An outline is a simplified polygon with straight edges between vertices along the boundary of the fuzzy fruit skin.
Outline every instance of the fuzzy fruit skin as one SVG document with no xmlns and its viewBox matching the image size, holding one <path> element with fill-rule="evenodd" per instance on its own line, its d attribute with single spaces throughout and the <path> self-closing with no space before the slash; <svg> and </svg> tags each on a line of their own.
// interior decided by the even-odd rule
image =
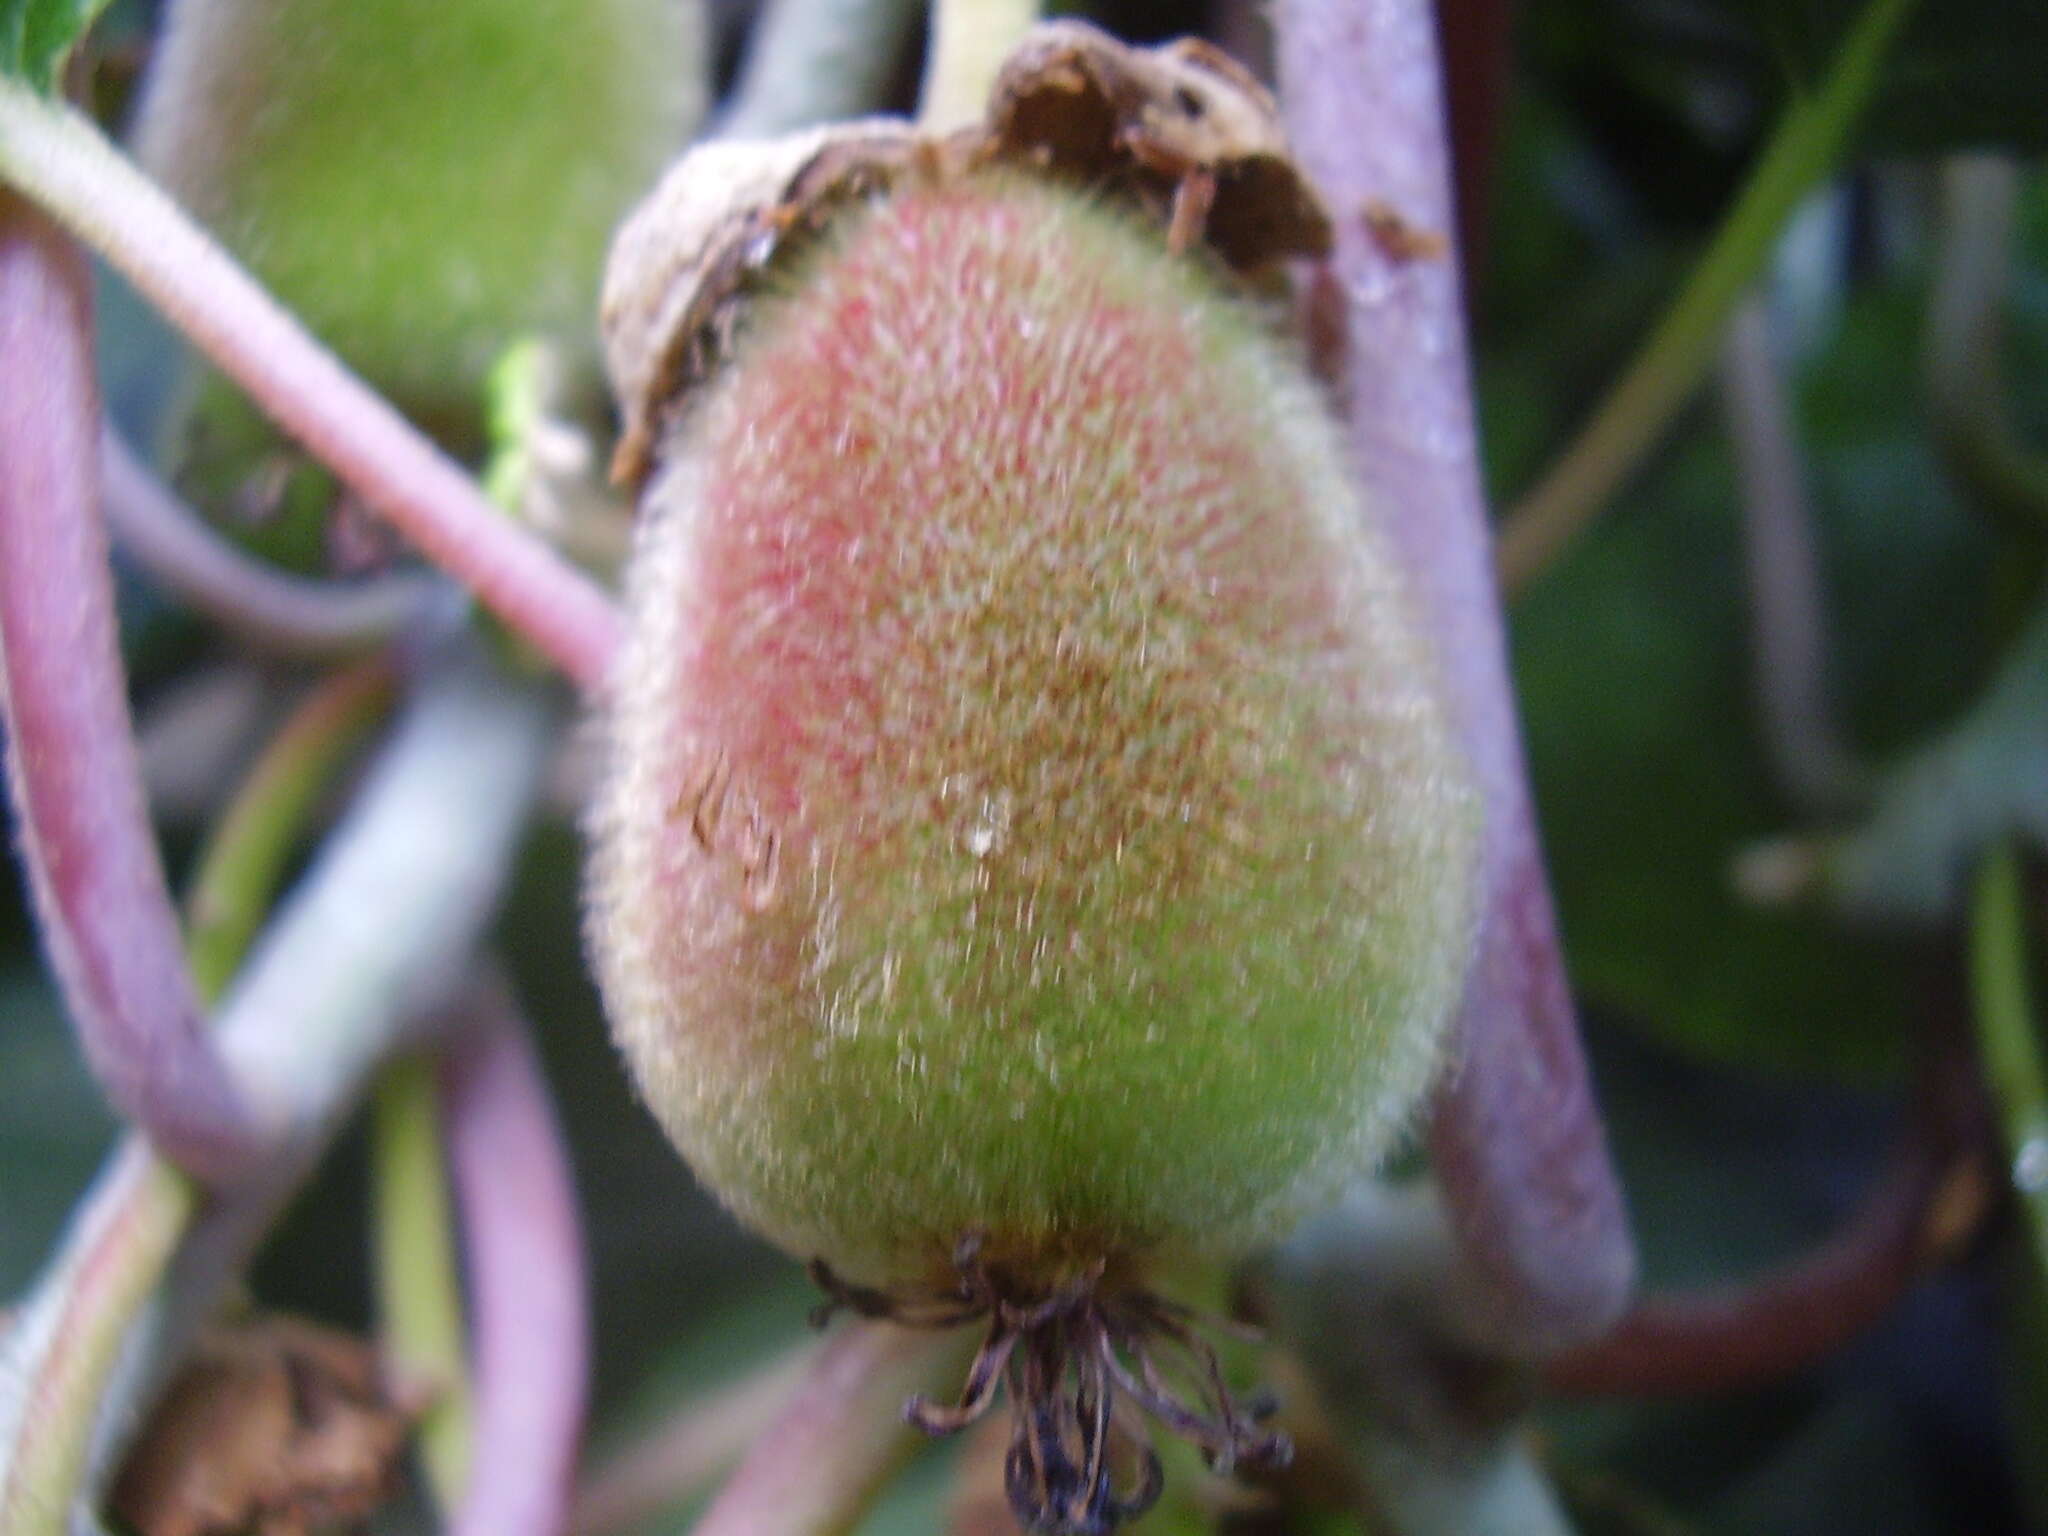
<svg viewBox="0 0 2048 1536">
<path fill-rule="evenodd" d="M 631 636 L 609 710 L 610 767 L 593 809 L 588 935 L 616 1033 L 648 1103 L 701 1177 L 741 1218 L 787 1249 L 879 1284 L 943 1283 L 962 1233 L 985 1233 L 985 1258 L 1028 1283 L 1048 1284 L 1096 1261 L 1135 1271 L 1160 1252 L 1229 1251 L 1274 1235 L 1380 1156 L 1431 1079 L 1467 959 L 1475 807 L 1389 558 L 1347 478 L 1336 433 L 1301 369 L 1160 239 L 1068 192 L 1023 181 L 983 180 L 898 194 L 856 219 L 757 323 L 732 367 L 672 437 L 647 498 L 630 582 Z"/>
<path fill-rule="evenodd" d="M 583 346 L 608 233 L 633 196 L 657 173 L 701 114 L 705 96 L 702 4 L 693 0 L 175 0 L 150 74 L 134 136 L 141 161 L 324 340 L 407 410 L 428 419 L 472 415 L 484 372 L 504 345 L 530 331 Z"/>
</svg>

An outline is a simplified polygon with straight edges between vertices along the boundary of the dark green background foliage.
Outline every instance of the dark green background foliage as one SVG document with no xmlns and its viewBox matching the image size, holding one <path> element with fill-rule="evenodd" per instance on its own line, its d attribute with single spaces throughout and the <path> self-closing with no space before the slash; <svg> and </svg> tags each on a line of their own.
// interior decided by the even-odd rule
<svg viewBox="0 0 2048 1536">
<path fill-rule="evenodd" d="M 1811 830 L 1775 782 L 1755 726 L 1733 470 L 1719 412 L 1705 395 L 1601 521 L 1519 605 L 1512 627 L 1529 747 L 1569 950 L 1651 1277 L 1730 1277 L 1826 1233 L 1882 1158 L 1919 1021 L 1954 986 L 1955 934 L 1857 927 L 1819 907 L 1763 911 L 1737 898 L 1730 864 L 1757 840 Z M 1501 502 L 1532 482 L 1674 291 L 1777 110 L 1811 79 L 1855 7 L 1850 0 L 1535 0 L 1520 14 L 1515 101 L 1506 125 L 1476 309 L 1488 472 Z M 1927 433 L 1919 352 L 1932 244 L 1926 162 L 1868 158 L 1830 194 L 1780 305 L 1828 596 L 1837 696 L 1856 749 L 1879 765 L 1898 760 L 1957 720 L 1994 672 L 2007 624 L 1995 616 L 2004 548 L 1945 476 Z M 2048 1522 L 2048 1504 L 2024 1490 L 2012 1446 L 2048 1444 L 2048 1421 L 2028 1413 L 2003 1237 L 1838 1361 L 1774 1390 L 1721 1399 L 1556 1412 L 1551 1457 L 1589 1532 L 1979 1533 L 2021 1528 L 2021 1507 Z M 645 1416 L 683 1384 L 734 1370 L 798 1332 L 805 1301 L 799 1280 L 711 1211 L 628 1094 L 578 957 L 574 837 L 558 825 L 535 834 L 502 928 L 566 1111 L 598 1266 L 600 1442 Z M 13 883 L 0 889 L 0 1296 L 27 1284 L 113 1130 L 70 1052 Z M 1925 0 L 1892 64 L 1862 146 L 1891 158 L 1983 146 L 2048 148 L 2048 6 L 2004 0 Z M 270 1247 L 255 1281 L 264 1300 L 364 1322 L 360 1149 L 346 1145 Z M 2048 176 L 2029 181 L 2005 369 L 2020 437 L 2048 446 Z M 137 588 L 127 595 L 139 701 L 207 657 L 204 632 Z M 0 66 L 46 79 L 75 0 L 0 0 Z M 118 401 L 148 406 L 161 340 L 116 299 L 105 340 Z M 875 1531 L 928 1531 L 937 1486 L 928 1475 L 874 1520 Z"/>
</svg>

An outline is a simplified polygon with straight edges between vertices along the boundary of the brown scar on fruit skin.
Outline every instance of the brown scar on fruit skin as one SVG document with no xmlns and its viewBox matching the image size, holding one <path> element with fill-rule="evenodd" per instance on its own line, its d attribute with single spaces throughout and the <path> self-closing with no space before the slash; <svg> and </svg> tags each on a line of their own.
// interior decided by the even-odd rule
<svg viewBox="0 0 2048 1536">
<path fill-rule="evenodd" d="M 780 877 L 782 834 L 753 797 L 733 783 L 730 759 L 719 749 L 702 772 L 692 777 L 669 805 L 670 821 L 687 821 L 691 841 L 703 857 L 727 860 L 737 873 L 745 900 L 756 910 L 764 910 L 774 897 Z"/>
<path fill-rule="evenodd" d="M 137 1536 L 292 1536 L 363 1521 L 395 1493 L 410 1426 L 425 1406 L 425 1394 L 393 1387 L 371 1345 L 351 1336 L 299 1320 L 275 1316 L 213 1329 L 203 1335 L 128 1456 L 114 1487 L 110 1509 Z"/>
<path fill-rule="evenodd" d="M 656 446 L 692 391 L 729 356 L 750 299 L 772 272 L 824 233 L 843 210 L 908 182 L 934 184 L 1000 165 L 1073 182 L 1137 207 L 1159 225 L 1173 254 L 1212 253 L 1231 274 L 1254 279 L 1287 258 L 1326 256 L 1334 240 L 1329 214 L 1287 148 L 1276 105 L 1254 76 L 1207 42 L 1185 39 L 1153 49 L 1133 48 L 1084 23 L 1061 20 L 1032 29 L 999 71 L 984 121 L 940 136 L 901 119 L 871 118 L 760 141 L 714 141 L 687 154 L 626 221 L 608 264 L 600 316 L 609 373 L 626 416 L 610 469 L 614 483 L 636 489 L 652 474 Z"/>
<path fill-rule="evenodd" d="M 955 1283 L 949 1288 L 882 1290 L 845 1280 L 820 1258 L 808 1270 L 827 1299 L 811 1316 L 822 1327 L 838 1309 L 901 1326 L 941 1329 L 986 1320 L 988 1331 L 954 1404 L 913 1397 L 904 1406 L 904 1421 L 934 1437 L 956 1434 L 984 1419 L 1001 1388 L 1010 1398 L 1013 1428 L 1002 1468 L 1008 1505 L 1023 1529 L 1069 1536 L 1104 1536 L 1149 1511 L 1164 1488 L 1163 1466 L 1141 1424 L 1132 1424 L 1132 1406 L 1198 1447 L 1212 1472 L 1278 1472 L 1293 1460 L 1290 1439 L 1261 1427 L 1277 1407 L 1265 1394 L 1240 1404 L 1227 1385 L 1219 1357 L 1201 1333 L 1192 1310 L 1108 1274 L 1100 1261 L 1050 1287 L 1023 1287 L 997 1262 L 984 1257 L 984 1234 L 968 1232 L 954 1249 Z M 1196 1384 L 1190 1396 L 1177 1391 L 1155 1353 L 1165 1346 L 1177 1350 L 1183 1378 Z M 1119 1492 L 1118 1452 L 1137 1468 L 1134 1486 Z"/>
<path fill-rule="evenodd" d="M 1444 233 L 1415 226 L 1391 204 L 1376 198 L 1364 203 L 1360 216 L 1366 230 L 1379 250 L 1391 260 L 1401 264 L 1424 260 L 1443 260 L 1449 254 L 1449 242 Z"/>
</svg>

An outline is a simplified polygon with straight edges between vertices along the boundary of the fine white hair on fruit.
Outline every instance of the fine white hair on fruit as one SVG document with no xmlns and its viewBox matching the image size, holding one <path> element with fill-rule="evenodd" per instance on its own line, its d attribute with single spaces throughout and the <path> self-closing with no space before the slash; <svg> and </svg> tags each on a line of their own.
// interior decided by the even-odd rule
<svg viewBox="0 0 2048 1536">
<path fill-rule="evenodd" d="M 589 939 L 616 1033 L 647 1102 L 710 1189 L 785 1249 L 884 1285 L 942 1281 L 963 1233 L 1009 1273 L 1050 1283 L 1097 1263 L 1139 1268 L 1164 1252 L 1227 1251 L 1270 1237 L 1382 1157 L 1436 1072 L 1468 958 L 1476 806 L 1439 703 L 1432 662 L 1319 395 L 1299 364 L 1193 263 L 1079 194 L 1018 178 L 986 176 L 897 191 L 844 223 L 752 320 L 730 365 L 660 445 L 629 580 L 631 635 L 608 707 L 609 770 L 590 817 Z"/>
</svg>

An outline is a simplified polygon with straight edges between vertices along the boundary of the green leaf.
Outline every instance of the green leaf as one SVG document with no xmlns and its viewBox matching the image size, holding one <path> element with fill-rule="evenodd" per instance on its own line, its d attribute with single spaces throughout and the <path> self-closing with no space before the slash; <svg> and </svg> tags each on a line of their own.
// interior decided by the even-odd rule
<svg viewBox="0 0 2048 1536">
<path fill-rule="evenodd" d="M 1778 794 L 1755 732 L 1735 487 L 1718 414 L 1707 412 L 1516 611 L 1517 668 L 1541 813 L 1574 979 L 1588 1002 L 1702 1058 L 1868 1080 L 1899 1063 L 1914 956 L 1896 942 L 1845 930 L 1834 912 L 1760 910 L 1739 897 L 1729 872 L 1746 847 L 1798 827 L 1798 812 Z M 1884 759 L 1906 750 L 1982 689 L 1988 669 L 1979 616 L 1990 541 L 1945 487 L 1912 405 L 1923 297 L 1916 281 L 1898 281 L 1851 293 L 1801 385 L 1798 410 L 1830 614 L 1832 677 L 1855 749 Z M 1584 304 L 1528 327 L 1512 352 L 1490 356 L 1484 381 L 1489 433 L 1501 445 L 1540 439 L 1571 383 L 1561 370 L 1602 338 L 1583 334 Z"/>
<path fill-rule="evenodd" d="M 54 91 L 66 57 L 104 7 L 108 0 L 0 0 L 0 74 L 23 79 L 36 89 L 46 93 Z"/>
</svg>

